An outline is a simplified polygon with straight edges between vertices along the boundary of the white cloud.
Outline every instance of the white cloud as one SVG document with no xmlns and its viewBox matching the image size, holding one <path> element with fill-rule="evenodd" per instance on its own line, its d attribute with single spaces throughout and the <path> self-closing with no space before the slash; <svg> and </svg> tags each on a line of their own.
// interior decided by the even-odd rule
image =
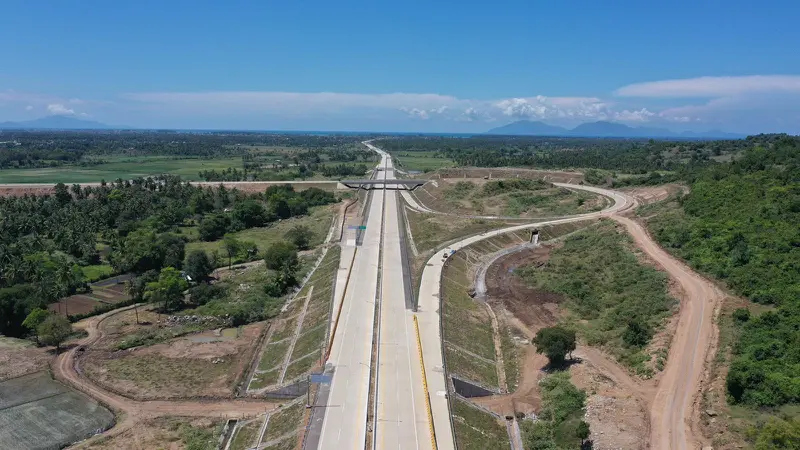
<svg viewBox="0 0 800 450">
<path fill-rule="evenodd" d="M 615 93 L 620 96 L 639 97 L 682 98 L 705 98 L 722 97 L 758 93 L 774 93 L 781 92 L 800 93 L 800 76 L 790 75 L 756 75 L 752 76 L 704 77 L 636 83 L 618 89 Z"/>
<path fill-rule="evenodd" d="M 25 108 L 26 111 L 30 111 L 34 109 L 35 108 L 31 105 L 27 105 Z"/>
<path fill-rule="evenodd" d="M 613 119 L 618 121 L 629 122 L 645 122 L 649 121 L 652 117 L 656 115 L 655 113 L 651 112 L 645 108 L 641 108 L 643 109 L 633 111 L 625 110 L 613 114 Z"/>
<path fill-rule="evenodd" d="M 75 111 L 72 109 L 66 107 L 62 104 L 58 103 L 48 104 L 47 107 L 48 112 L 55 115 L 74 115 Z"/>
<path fill-rule="evenodd" d="M 350 110 L 368 109 L 411 110 L 416 109 L 431 112 L 445 111 L 448 105 L 459 102 L 455 97 L 436 94 L 413 94 L 401 93 L 379 94 L 335 93 L 330 92 L 310 93 L 270 92 L 227 92 L 139 93 L 123 94 L 124 98 L 134 101 L 185 112 L 190 114 L 203 113 L 212 113 L 226 114 L 230 112 L 305 115 L 325 114 Z"/>
<path fill-rule="evenodd" d="M 402 107 L 400 110 L 407 113 L 410 117 L 418 118 L 423 120 L 427 120 L 430 117 L 428 111 L 416 108 L 409 108 Z"/>
</svg>

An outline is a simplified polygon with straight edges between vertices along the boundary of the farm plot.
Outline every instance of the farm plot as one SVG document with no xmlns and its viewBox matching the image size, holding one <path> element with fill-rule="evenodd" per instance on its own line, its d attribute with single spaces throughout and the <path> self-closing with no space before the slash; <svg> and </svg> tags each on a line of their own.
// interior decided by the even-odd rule
<svg viewBox="0 0 800 450">
<path fill-rule="evenodd" d="M 97 310 L 108 310 L 114 306 L 130 300 L 130 296 L 125 291 L 125 286 L 122 284 L 100 285 L 91 285 L 92 289 L 91 292 L 83 294 L 76 294 L 65 298 L 58 302 L 49 305 L 48 309 L 59 314 L 72 316 L 89 314 Z"/>
<path fill-rule="evenodd" d="M 83 395 L 55 381 L 45 371 L 0 382 L 0 448 L 60 448 L 89 437 L 112 426 L 114 422 L 114 416 L 110 411 Z"/>
</svg>

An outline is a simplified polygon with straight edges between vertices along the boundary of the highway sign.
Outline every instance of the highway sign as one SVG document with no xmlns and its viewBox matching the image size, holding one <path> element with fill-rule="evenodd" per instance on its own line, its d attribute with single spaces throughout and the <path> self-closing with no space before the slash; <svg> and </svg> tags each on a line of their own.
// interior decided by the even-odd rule
<svg viewBox="0 0 800 450">
<path fill-rule="evenodd" d="M 325 384 L 330 384 L 330 383 L 332 379 L 332 375 L 318 374 L 311 374 L 310 376 L 310 380 L 312 383 Z"/>
</svg>

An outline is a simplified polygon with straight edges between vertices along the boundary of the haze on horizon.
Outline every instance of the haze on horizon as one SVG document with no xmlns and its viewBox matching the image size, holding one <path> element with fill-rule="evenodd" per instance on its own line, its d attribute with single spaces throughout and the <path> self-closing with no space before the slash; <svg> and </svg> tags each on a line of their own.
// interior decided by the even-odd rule
<svg viewBox="0 0 800 450">
<path fill-rule="evenodd" d="M 696 131 L 717 130 L 736 133 L 783 132 L 800 134 L 800 59 L 785 51 L 792 42 L 800 42 L 800 30 L 793 23 L 800 13 L 800 4 L 786 0 L 765 3 L 735 2 L 720 6 L 683 1 L 660 4 L 633 2 L 534 5 L 517 0 L 493 8 L 478 2 L 399 3 L 392 4 L 316 2 L 256 4 L 232 0 L 223 6 L 184 1 L 93 4 L 89 9 L 63 3 L 10 0 L 4 9 L 10 19 L 0 30 L 5 51 L 3 68 L 0 72 L 0 121 L 27 121 L 52 114 L 140 128 L 482 132 L 523 118 L 566 127 L 603 120 L 637 126 Z"/>
</svg>

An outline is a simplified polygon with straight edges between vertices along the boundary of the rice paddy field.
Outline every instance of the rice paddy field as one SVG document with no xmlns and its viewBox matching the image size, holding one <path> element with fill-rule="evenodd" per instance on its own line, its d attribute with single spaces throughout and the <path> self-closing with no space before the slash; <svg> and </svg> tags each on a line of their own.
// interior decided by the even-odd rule
<svg viewBox="0 0 800 450">
<path fill-rule="evenodd" d="M 70 444 L 87 438 L 112 426 L 115 420 L 112 412 L 80 393 L 72 390 L 52 379 L 47 372 L 38 372 L 33 374 L 11 379 L 0 383 L 0 448 L 5 449 L 30 448 L 44 449 L 65 447 Z"/>
<path fill-rule="evenodd" d="M 21 183 L 80 183 L 99 182 L 103 180 L 110 182 L 120 178 L 124 180 L 163 174 L 179 175 L 184 179 L 192 181 L 200 181 L 199 172 L 205 170 L 222 170 L 233 167 L 242 170 L 242 158 L 203 159 L 197 158 L 188 158 L 179 159 L 163 156 L 139 156 L 135 157 L 116 157 L 104 158 L 107 162 L 91 166 L 66 166 L 46 168 L 24 169 L 0 169 L 0 183 L 4 184 Z"/>
</svg>

